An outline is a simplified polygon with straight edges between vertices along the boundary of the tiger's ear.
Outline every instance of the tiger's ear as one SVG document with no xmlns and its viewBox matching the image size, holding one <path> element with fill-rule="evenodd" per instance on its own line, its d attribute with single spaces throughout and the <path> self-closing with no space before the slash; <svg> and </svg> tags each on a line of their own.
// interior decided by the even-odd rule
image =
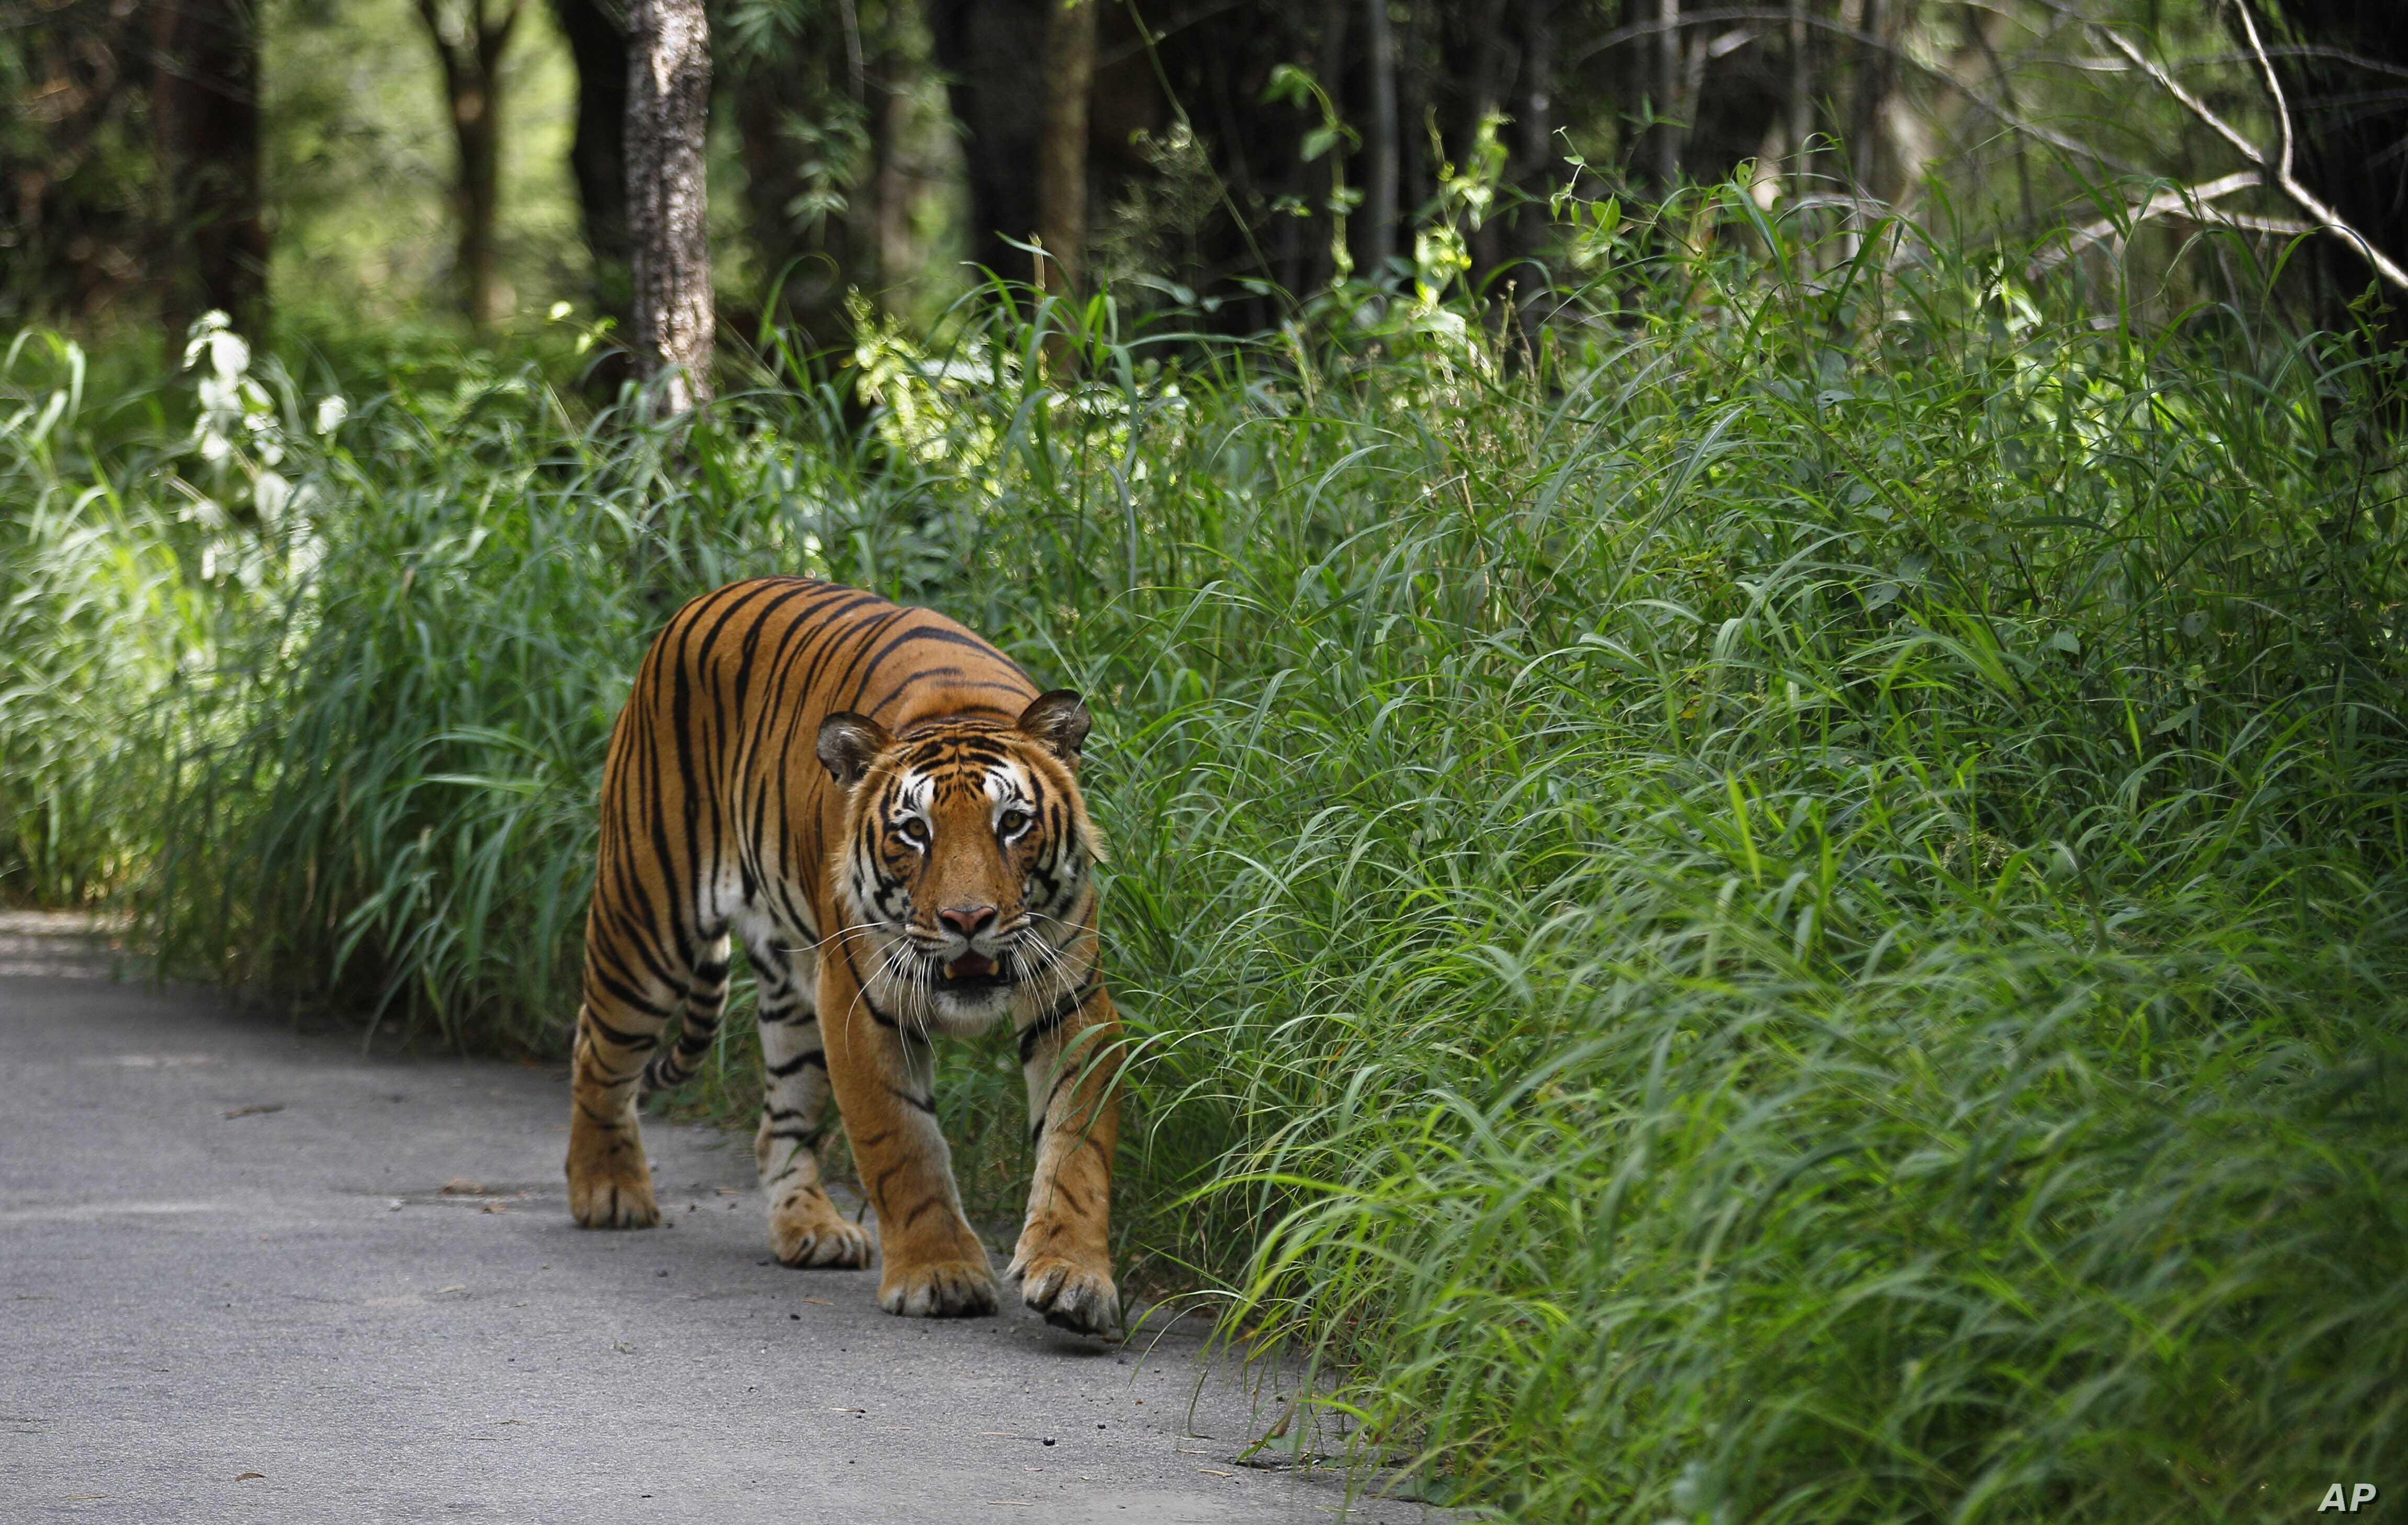
<svg viewBox="0 0 2408 1525">
<path fill-rule="evenodd" d="M 890 734 L 875 721 L 853 712 L 836 712 L 825 716 L 817 734 L 816 755 L 838 784 L 847 789 L 859 783 L 876 758 L 892 743 Z"/>
<path fill-rule="evenodd" d="M 1080 693 L 1063 688 L 1043 694 L 1030 703 L 1017 721 L 1018 729 L 1044 745 L 1054 755 L 1075 770 L 1080 763 L 1082 747 L 1092 727 L 1092 718 Z"/>
</svg>

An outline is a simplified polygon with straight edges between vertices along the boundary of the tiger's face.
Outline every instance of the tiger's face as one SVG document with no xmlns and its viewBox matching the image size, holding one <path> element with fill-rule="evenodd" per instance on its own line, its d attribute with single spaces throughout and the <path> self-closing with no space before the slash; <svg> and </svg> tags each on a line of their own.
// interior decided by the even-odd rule
<svg viewBox="0 0 2408 1525">
<path fill-rule="evenodd" d="M 873 719 L 848 712 L 828 715 L 818 735 L 817 755 L 846 796 L 846 828 L 836 877 L 854 961 L 870 1000 L 893 1016 L 950 1032 L 976 1031 L 1010 1009 L 1016 992 L 1057 997 L 1076 988 L 1087 971 L 1072 946 L 1086 923 L 1100 843 L 1083 806 L 1075 775 L 1091 719 L 1078 694 L 1058 690 L 1033 700 L 1015 724 L 949 722 L 892 736 Z"/>
</svg>

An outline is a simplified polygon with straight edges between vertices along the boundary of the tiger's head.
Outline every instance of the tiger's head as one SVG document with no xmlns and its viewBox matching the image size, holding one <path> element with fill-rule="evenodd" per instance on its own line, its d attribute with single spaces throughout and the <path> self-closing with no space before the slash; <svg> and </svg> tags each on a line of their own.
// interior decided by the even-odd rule
<svg viewBox="0 0 2408 1525">
<path fill-rule="evenodd" d="M 1102 842 L 1087 815 L 1076 776 L 1091 718 L 1080 695 L 1062 689 L 1038 697 L 1013 723 L 949 717 L 891 733 L 867 716 L 845 711 L 828 715 L 818 732 L 816 754 L 846 798 L 844 839 L 834 865 L 849 954 L 871 1000 L 894 1016 L 948 1031 L 976 1031 L 1010 1009 L 1016 992 L 1056 998 L 1078 987 L 1091 965 L 1092 871 L 1102 857 Z"/>
</svg>

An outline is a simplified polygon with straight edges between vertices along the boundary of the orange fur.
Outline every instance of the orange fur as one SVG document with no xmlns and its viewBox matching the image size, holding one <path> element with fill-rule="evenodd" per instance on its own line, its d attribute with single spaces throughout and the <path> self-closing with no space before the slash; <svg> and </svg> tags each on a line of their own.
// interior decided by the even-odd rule
<svg viewBox="0 0 2408 1525">
<path fill-rule="evenodd" d="M 602 827 L 577 1042 L 568 1171 L 572 1214 L 586 1227 L 646 1227 L 658 1219 L 636 1118 L 639 1092 L 684 1079 L 715 1036 L 733 938 L 744 941 L 760 984 L 767 1093 L 755 1146 L 770 1204 L 771 1244 L 788 1264 L 867 1264 L 867 1238 L 839 1214 L 820 1184 L 816 1151 L 832 1091 L 878 1222 L 882 1303 L 897 1314 L 992 1313 L 999 1294 L 983 1245 L 964 1218 L 933 1103 L 933 1039 L 1010 1016 L 1019 1035 L 1039 1159 L 1012 1267 L 1028 1304 L 1068 1327 L 1100 1332 L 1118 1319 L 1106 1241 L 1116 1119 L 1117 1020 L 1098 973 L 1094 868 L 1102 852 L 1075 776 L 1087 717 L 1075 695 L 1042 695 L 1008 658 L 950 619 L 847 588 L 798 579 L 761 579 L 719 589 L 679 611 L 652 645 L 614 732 L 602 790 Z"/>
</svg>

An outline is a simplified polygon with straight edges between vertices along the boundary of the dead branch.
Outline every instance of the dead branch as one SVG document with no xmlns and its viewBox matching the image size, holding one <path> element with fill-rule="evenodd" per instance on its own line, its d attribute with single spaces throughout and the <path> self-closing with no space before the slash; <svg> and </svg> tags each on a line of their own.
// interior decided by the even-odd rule
<svg viewBox="0 0 2408 1525">
<path fill-rule="evenodd" d="M 2069 232 L 2064 245 L 2037 255 L 2027 266 L 2027 277 L 2035 280 L 2067 262 L 2093 245 L 2124 233 L 2146 220 L 2166 215 L 2182 216 L 2198 223 L 2252 232 L 2300 236 L 2318 231 L 2315 223 L 2226 211 L 2212 205 L 2216 199 L 2264 184 L 2264 178 L 2258 170 L 2244 170 L 2195 185 L 2167 188 L 2127 209 L 2121 217 L 2103 218 Z"/>
<path fill-rule="evenodd" d="M 2239 7 L 2243 27 L 2272 98 L 2282 137 L 2277 162 L 2271 162 L 2266 152 L 2113 27 L 2082 15 L 2061 0 L 2045 0 L 2052 9 L 2079 21 L 2258 168 L 2272 175 L 2276 188 L 2314 220 L 2315 229 L 2336 236 L 2360 254 L 2386 284 L 2408 293 L 2408 269 L 2388 256 L 2296 179 L 2292 172 L 2293 131 L 2288 108 L 2246 4 Z"/>
<path fill-rule="evenodd" d="M 1828 17 L 1807 16 L 1802 24 L 1814 32 L 1883 52 L 1895 64 L 1961 95 L 1980 110 L 2014 132 L 2074 156 L 2124 174 L 2145 175 L 2148 169 L 2030 120 L 1961 79 L 1885 37 Z M 1729 22 L 1787 23 L 1796 18 L 1790 10 L 1760 6 L 1737 6 L 1686 12 L 1676 22 L 1655 21 L 1627 23 L 1588 40 L 1567 62 L 1575 65 L 1602 50 L 1672 31 Z"/>
</svg>

